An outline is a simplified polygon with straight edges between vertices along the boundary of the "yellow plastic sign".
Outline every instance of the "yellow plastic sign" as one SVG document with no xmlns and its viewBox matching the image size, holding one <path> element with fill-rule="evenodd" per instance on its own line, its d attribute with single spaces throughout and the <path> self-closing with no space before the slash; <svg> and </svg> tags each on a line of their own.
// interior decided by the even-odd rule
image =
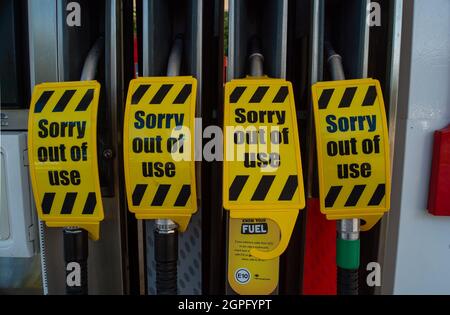
<svg viewBox="0 0 450 315">
<path fill-rule="evenodd" d="M 99 237 L 99 223 L 104 218 L 97 163 L 97 113 L 100 89 L 100 84 L 95 81 L 46 83 L 35 86 L 30 107 L 28 127 L 28 154 L 34 197 L 39 217 L 50 227 L 57 227 L 78 226 L 88 231 L 90 237 L 96 241 Z"/>
<path fill-rule="evenodd" d="M 197 82 L 194 77 L 163 77 L 139 78 L 131 81 L 126 104 L 124 131 L 124 156 L 126 189 L 129 208 L 135 214 L 138 219 L 155 219 L 162 218 L 171 219 L 178 223 L 180 231 L 185 231 L 191 216 L 197 209 L 194 148 L 196 93 Z"/>
<path fill-rule="evenodd" d="M 223 192 L 224 208 L 230 211 L 231 218 L 262 218 L 271 219 L 279 225 L 281 233 L 281 240 L 277 247 L 268 253 L 255 249 L 250 250 L 253 256 L 263 259 L 271 259 L 280 255 L 287 247 L 299 210 L 304 208 L 305 204 L 299 140 L 295 106 L 291 83 L 281 79 L 257 78 L 248 78 L 227 82 L 225 90 L 225 113 L 224 124 L 225 130 L 224 151 L 225 155 L 223 176 L 224 180 Z"/>
<path fill-rule="evenodd" d="M 384 103 L 379 81 L 372 79 L 361 79 L 315 83 L 312 87 L 316 132 L 319 174 L 320 200 L 321 211 L 330 219 L 338 219 L 359 218 L 364 220 L 361 230 L 369 230 L 390 207 L 390 177 L 389 140 Z"/>
<path fill-rule="evenodd" d="M 265 219 L 230 219 L 229 224 L 228 259 L 228 282 L 233 290 L 237 293 L 243 295 L 268 295 L 272 293 L 276 290 L 278 284 L 279 264 L 279 257 L 267 260 L 262 260 L 250 255 L 250 251 L 253 247 L 263 251 L 269 251 L 274 249 L 279 241 L 280 233 L 279 227 L 275 222 Z"/>
</svg>

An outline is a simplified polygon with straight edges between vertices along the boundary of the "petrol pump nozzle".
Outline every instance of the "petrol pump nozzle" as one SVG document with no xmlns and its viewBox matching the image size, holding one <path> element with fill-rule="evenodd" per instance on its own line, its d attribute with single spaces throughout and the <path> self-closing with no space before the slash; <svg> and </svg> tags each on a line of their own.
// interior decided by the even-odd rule
<svg viewBox="0 0 450 315">
<path fill-rule="evenodd" d="M 154 231 L 155 243 L 156 279 L 156 289 L 158 295 L 177 295 L 177 274 L 178 252 L 178 224 L 169 219 L 158 219 L 154 221 L 156 226 Z M 183 49 L 183 36 L 179 34 L 175 37 L 168 61 L 167 70 L 167 77 L 179 76 L 181 71 L 181 65 Z"/>
<path fill-rule="evenodd" d="M 167 76 L 171 77 L 174 76 L 179 76 L 181 71 L 181 65 L 183 49 L 183 38 L 182 34 L 178 34 L 175 38 L 173 44 L 170 55 L 168 60 L 167 71 Z"/>
<path fill-rule="evenodd" d="M 353 218 L 351 219 L 344 219 L 337 221 L 336 229 L 337 233 L 336 244 L 337 282 L 337 291 L 338 295 L 358 295 L 359 288 L 358 279 L 360 252 L 360 241 L 359 237 L 360 227 L 360 219 Z M 331 79 L 332 81 L 341 80 L 345 80 L 345 75 L 341 56 L 335 52 L 330 42 L 325 40 L 324 46 Z"/>
<path fill-rule="evenodd" d="M 63 229 L 64 254 L 66 277 L 66 295 L 88 295 L 88 272 L 87 268 L 88 252 L 88 235 L 87 231 L 79 227 L 67 227 Z M 98 65 L 104 51 L 104 37 L 99 37 L 89 52 L 84 63 L 80 80 L 83 81 L 89 81 L 95 79 L 98 69 Z M 80 282 L 79 285 L 71 282 L 70 276 L 72 272 L 76 272 L 79 266 L 79 278 Z"/>
<path fill-rule="evenodd" d="M 329 67 L 330 75 L 332 80 L 336 81 L 337 80 L 345 80 L 345 75 L 342 62 L 342 57 L 334 51 L 333 47 L 331 46 L 330 42 L 326 41 L 325 41 L 324 45 L 326 54 L 326 61 Z"/>
<path fill-rule="evenodd" d="M 249 43 L 249 55 L 248 59 L 249 65 L 249 75 L 253 77 L 262 77 L 264 74 L 264 58 L 261 52 L 261 43 L 259 38 L 255 36 L 253 37 L 252 37 Z"/>
<path fill-rule="evenodd" d="M 66 266 L 66 295 L 88 295 L 88 274 L 87 270 L 88 248 L 88 240 L 87 231 L 78 227 L 72 228 L 67 227 L 63 231 L 64 253 L 64 258 Z M 78 267 L 80 272 L 79 277 L 73 274 L 73 280 L 70 273 L 76 272 Z M 76 283 L 78 277 L 79 279 L 79 285 L 69 285 L 73 282 Z M 78 263 L 78 266 L 73 265 Z"/>
</svg>

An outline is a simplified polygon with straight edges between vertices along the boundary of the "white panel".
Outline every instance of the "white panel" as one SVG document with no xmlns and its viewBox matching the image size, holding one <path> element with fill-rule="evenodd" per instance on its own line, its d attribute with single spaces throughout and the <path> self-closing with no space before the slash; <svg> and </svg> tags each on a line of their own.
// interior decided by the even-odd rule
<svg viewBox="0 0 450 315">
<path fill-rule="evenodd" d="M 426 0 L 415 0 L 414 4 L 413 31 L 411 58 L 411 74 L 409 88 L 409 104 L 399 104 L 399 107 L 408 105 L 407 117 L 399 121 L 398 128 L 405 128 L 406 134 L 401 197 L 400 220 L 398 228 L 398 243 L 394 287 L 394 294 L 450 294 L 450 217 L 434 217 L 426 211 L 432 154 L 433 132 L 446 126 L 450 121 L 450 0 L 435 0 L 431 2 Z"/>
<path fill-rule="evenodd" d="M 10 235 L 9 209 L 8 200 L 6 180 L 5 165 L 5 159 L 4 154 L 0 151 L 0 187 L 1 191 L 0 200 L 0 241 L 5 241 L 9 239 Z"/>
<path fill-rule="evenodd" d="M 2 169 L 1 172 L 2 186 L 1 193 L 2 219 L 8 217 L 8 226 L 2 223 L 2 232 L 3 236 L 8 235 L 7 237 L 0 239 L 0 257 L 10 257 L 19 258 L 32 257 L 34 254 L 34 244 L 36 221 L 34 223 L 31 205 L 30 187 L 28 176 L 28 170 L 24 164 L 24 158 L 26 151 L 26 144 L 27 142 L 26 133 L 11 132 L 11 133 L 1 133 L 1 145 L 0 150 L 2 158 L 1 165 Z"/>
</svg>

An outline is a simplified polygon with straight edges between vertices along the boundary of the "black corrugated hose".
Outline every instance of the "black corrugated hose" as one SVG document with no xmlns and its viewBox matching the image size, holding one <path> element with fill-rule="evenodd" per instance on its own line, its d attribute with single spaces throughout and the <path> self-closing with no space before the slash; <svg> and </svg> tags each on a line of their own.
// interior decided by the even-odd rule
<svg viewBox="0 0 450 315">
<path fill-rule="evenodd" d="M 155 230 L 154 236 L 155 238 L 155 249 L 156 271 L 156 289 L 158 295 L 177 295 L 177 272 L 178 250 L 178 231 L 175 229 L 168 232 Z"/>
</svg>

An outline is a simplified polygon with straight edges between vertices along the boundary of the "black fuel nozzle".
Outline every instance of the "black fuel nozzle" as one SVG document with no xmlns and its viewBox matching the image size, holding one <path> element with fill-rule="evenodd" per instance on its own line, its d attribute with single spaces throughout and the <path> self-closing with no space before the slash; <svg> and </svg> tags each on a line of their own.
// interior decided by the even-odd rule
<svg viewBox="0 0 450 315">
<path fill-rule="evenodd" d="M 63 231 L 64 254 L 66 277 L 66 294 L 71 295 L 88 295 L 88 273 L 87 269 L 88 251 L 88 236 L 85 230 L 78 228 L 65 228 Z"/>
</svg>

